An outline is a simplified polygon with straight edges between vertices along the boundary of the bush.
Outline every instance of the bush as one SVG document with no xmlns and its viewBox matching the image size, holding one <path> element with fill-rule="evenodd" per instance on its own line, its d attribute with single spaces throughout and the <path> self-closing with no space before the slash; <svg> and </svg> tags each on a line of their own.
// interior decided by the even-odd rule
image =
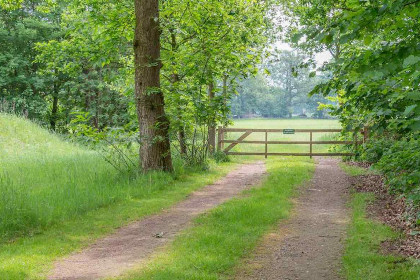
<svg viewBox="0 0 420 280">
<path fill-rule="evenodd" d="M 420 139 L 413 136 L 397 140 L 382 139 L 380 140 L 373 140 L 364 146 L 360 159 L 367 162 L 374 163 L 374 167 L 383 173 L 387 184 L 391 192 L 397 194 L 402 194 L 412 206 L 419 207 L 420 203 Z"/>
<path fill-rule="evenodd" d="M 214 161 L 215 160 L 217 163 L 221 163 L 230 162 L 230 159 L 224 152 L 218 151 L 213 154 Z"/>
<path fill-rule="evenodd" d="M 408 199 L 418 206 L 420 202 L 420 139 L 409 139 L 407 140 L 396 141 L 385 150 L 384 151 L 382 156 L 375 166 L 384 173 L 387 182 L 392 192 L 405 194 Z"/>
<path fill-rule="evenodd" d="M 377 163 L 382 157 L 386 151 L 388 151 L 395 141 L 387 139 L 381 139 L 379 140 L 375 140 L 371 141 L 366 144 L 365 145 L 362 151 L 360 156 L 360 160 L 371 163 Z"/>
</svg>

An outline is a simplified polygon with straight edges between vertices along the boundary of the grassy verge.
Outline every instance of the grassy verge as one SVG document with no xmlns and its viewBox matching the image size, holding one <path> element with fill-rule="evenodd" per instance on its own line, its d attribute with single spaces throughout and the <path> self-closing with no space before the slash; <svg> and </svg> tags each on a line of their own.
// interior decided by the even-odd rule
<svg viewBox="0 0 420 280">
<path fill-rule="evenodd" d="M 242 197 L 229 201 L 195 220 L 194 226 L 186 230 L 163 252 L 156 255 L 149 263 L 135 271 L 130 272 L 124 279 L 157 279 L 161 280 L 188 279 L 225 279 L 232 273 L 232 268 L 237 265 L 241 258 L 250 253 L 262 236 L 266 233 L 281 219 L 287 218 L 292 205 L 290 199 L 296 192 L 297 187 L 312 176 L 314 168 L 313 161 L 293 158 L 278 158 L 267 162 L 269 175 L 261 187 L 248 190 Z"/>
<path fill-rule="evenodd" d="M 340 162 L 339 164 L 341 169 L 343 169 L 347 174 L 351 176 L 355 176 L 366 175 L 372 173 L 372 171 L 367 169 L 356 166 L 352 166 L 347 164 L 344 162 Z"/>
<path fill-rule="evenodd" d="M 380 253 L 380 246 L 381 242 L 389 239 L 397 238 L 398 234 L 389 227 L 373 220 L 366 218 L 366 207 L 368 202 L 374 199 L 373 194 L 360 193 L 356 193 L 353 197 L 351 205 L 353 211 L 351 224 L 348 230 L 348 237 L 347 237 L 345 254 L 343 258 L 344 266 L 344 272 L 347 279 L 354 279 L 385 280 L 383 279 L 407 280 L 411 279 L 415 280 L 419 279 L 420 271 L 420 264 L 413 260 L 391 255 L 384 255 Z"/>
<path fill-rule="evenodd" d="M 96 152 L 65 141 L 30 121 L 13 116 L 0 114 L 0 279 L 42 279 L 54 260 L 86 245 L 116 228 L 149 214 L 155 213 L 185 198 L 189 193 L 214 181 L 232 169 L 234 164 L 213 165 L 210 171 L 194 172 L 183 168 L 181 163 L 175 162 L 176 174 L 166 174 L 158 172 L 145 174 L 135 174 L 128 172 L 117 172 Z"/>
<path fill-rule="evenodd" d="M 412 280 L 418 280 L 420 273 L 420 265 L 418 261 L 403 258 L 398 256 L 390 255 L 385 255 L 380 252 L 380 246 L 383 241 L 398 238 L 399 234 L 386 225 L 368 218 L 366 211 L 367 205 L 375 199 L 374 194 L 366 193 L 354 193 L 350 204 L 352 211 L 352 217 L 350 225 L 347 232 L 346 246 L 345 253 L 343 257 L 344 271 L 345 278 L 352 280 L 365 279 L 374 280 L 379 279 Z M 350 175 L 354 176 L 366 174 L 366 170 L 362 168 L 342 164 L 341 167 Z"/>
<path fill-rule="evenodd" d="M 190 175 L 185 175 L 178 179 L 170 181 L 162 180 L 154 180 L 154 189 L 146 196 L 139 198 L 130 198 L 93 211 L 88 212 L 84 215 L 55 224 L 39 233 L 0 244 L 0 279 L 44 279 L 46 273 L 51 267 L 53 261 L 60 257 L 68 254 L 111 232 L 115 229 L 129 222 L 160 211 L 161 209 L 166 208 L 183 199 L 191 192 L 213 182 L 234 168 L 234 164 L 223 164 L 205 173 L 197 173 Z"/>
</svg>

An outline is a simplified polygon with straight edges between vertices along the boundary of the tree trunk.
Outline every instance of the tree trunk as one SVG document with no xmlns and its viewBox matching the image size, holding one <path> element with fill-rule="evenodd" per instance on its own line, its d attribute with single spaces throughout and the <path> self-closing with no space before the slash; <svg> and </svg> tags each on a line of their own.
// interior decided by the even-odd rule
<svg viewBox="0 0 420 280">
<path fill-rule="evenodd" d="M 209 151 L 211 154 L 214 153 L 216 144 L 216 126 L 215 121 L 213 116 L 211 117 L 210 117 L 208 125 L 208 147 Z M 214 85 L 212 81 L 208 86 L 208 93 L 209 101 L 210 105 L 212 101 L 213 100 L 215 95 L 214 90 Z"/>
<path fill-rule="evenodd" d="M 54 91 L 52 107 L 51 113 L 51 117 L 50 122 L 51 128 L 54 132 L 56 129 L 56 124 L 58 117 L 57 115 L 58 111 L 58 93 L 56 89 L 56 87 L 54 84 Z"/>
<path fill-rule="evenodd" d="M 182 113 L 181 115 L 182 110 L 183 109 L 179 108 L 178 109 L 180 113 L 178 117 L 179 118 L 179 122 L 177 130 L 178 130 L 178 138 L 180 146 L 180 151 L 181 155 L 185 155 L 187 152 L 185 136 L 185 130 L 182 119 Z M 171 49 L 174 53 L 178 50 L 177 38 L 173 28 L 170 28 L 171 40 Z M 173 89 L 173 91 L 175 91 L 176 85 L 181 81 L 180 77 L 178 73 L 174 72 L 172 75 L 172 80 L 170 81 Z M 174 65 L 176 64 L 173 60 L 172 64 Z M 175 95 L 178 92 L 174 92 Z"/>
<path fill-rule="evenodd" d="M 178 137 L 180 145 L 180 151 L 181 155 L 185 155 L 187 152 L 185 136 L 185 131 L 183 126 L 180 126 L 178 130 Z"/>
<path fill-rule="evenodd" d="M 135 0 L 135 12 L 136 20 L 134 44 L 135 64 L 135 93 L 137 110 L 140 132 L 140 157 L 143 171 L 158 170 L 173 171 L 170 148 L 169 133 L 169 122 L 165 114 L 163 93 L 160 89 L 160 70 L 161 66 L 160 57 L 160 40 L 158 0 Z"/>
<path fill-rule="evenodd" d="M 228 88 L 227 84 L 228 76 L 227 74 L 224 74 L 223 79 L 223 101 L 225 106 L 227 107 L 228 105 Z"/>
</svg>

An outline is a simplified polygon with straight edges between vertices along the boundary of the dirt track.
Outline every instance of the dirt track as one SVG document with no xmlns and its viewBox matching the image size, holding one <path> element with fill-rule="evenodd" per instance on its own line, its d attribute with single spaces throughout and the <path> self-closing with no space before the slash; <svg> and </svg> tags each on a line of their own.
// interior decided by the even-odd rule
<svg viewBox="0 0 420 280">
<path fill-rule="evenodd" d="M 344 242 L 346 226 L 349 220 L 346 205 L 347 193 L 349 182 L 347 175 L 339 168 L 337 160 L 321 158 L 318 162 L 314 176 L 308 187 L 303 189 L 302 193 L 296 201 L 295 210 L 289 221 L 281 223 L 275 231 L 267 236 L 251 257 L 247 259 L 236 275 L 235 279 L 270 280 L 279 280 L 312 279 L 333 280 L 340 279 L 340 263 Z"/>
<path fill-rule="evenodd" d="M 113 234 L 100 240 L 84 250 L 56 263 L 54 268 L 48 279 L 84 279 L 89 280 L 117 276 L 145 260 L 160 247 L 173 240 L 177 233 L 188 226 L 195 217 L 240 194 L 244 189 L 259 183 L 265 173 L 265 166 L 263 162 L 243 165 L 215 183 L 193 193 L 185 200 L 179 203 L 170 209 L 161 213 L 131 224 L 118 230 Z"/>
</svg>

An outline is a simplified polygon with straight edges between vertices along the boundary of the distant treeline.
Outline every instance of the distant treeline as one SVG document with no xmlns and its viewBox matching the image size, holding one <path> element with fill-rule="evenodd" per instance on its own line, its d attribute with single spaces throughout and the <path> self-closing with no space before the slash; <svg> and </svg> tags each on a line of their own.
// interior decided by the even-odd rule
<svg viewBox="0 0 420 280">
<path fill-rule="evenodd" d="M 260 117 L 275 118 L 291 118 L 295 116 L 317 118 L 325 118 L 329 117 L 328 112 L 319 108 L 319 104 L 332 104 L 333 102 L 320 95 L 309 96 L 310 91 L 318 84 L 326 80 L 326 76 L 317 75 L 308 68 L 300 67 L 308 58 L 296 52 L 288 51 L 276 51 L 272 55 L 262 66 L 267 70 L 267 75 L 259 75 L 254 78 L 250 78 L 240 82 L 237 92 L 238 94 L 231 100 L 231 108 L 233 117 L 238 118 Z"/>
</svg>

